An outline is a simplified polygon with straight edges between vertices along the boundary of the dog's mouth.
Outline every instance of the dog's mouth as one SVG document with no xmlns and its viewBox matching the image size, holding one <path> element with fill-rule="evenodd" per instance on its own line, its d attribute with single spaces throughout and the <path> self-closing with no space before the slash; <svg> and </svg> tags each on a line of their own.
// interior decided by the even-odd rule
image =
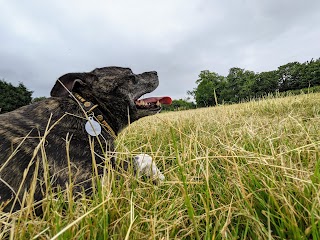
<svg viewBox="0 0 320 240">
<path fill-rule="evenodd" d="M 172 103 L 172 99 L 170 97 L 166 96 L 167 97 L 152 97 L 141 99 L 139 99 L 135 100 L 135 104 L 137 108 L 137 109 L 141 109 L 153 111 L 157 111 L 161 110 L 161 106 L 162 104 L 169 105 Z"/>
</svg>

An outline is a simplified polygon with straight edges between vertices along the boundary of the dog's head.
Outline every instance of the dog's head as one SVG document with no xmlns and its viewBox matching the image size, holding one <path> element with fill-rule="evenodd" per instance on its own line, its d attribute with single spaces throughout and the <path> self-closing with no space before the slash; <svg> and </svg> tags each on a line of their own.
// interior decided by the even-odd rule
<svg viewBox="0 0 320 240">
<path fill-rule="evenodd" d="M 99 110 L 116 125 L 116 131 L 120 130 L 128 124 L 128 115 L 131 122 L 138 120 L 140 118 L 157 113 L 161 110 L 161 103 L 166 104 L 170 104 L 172 100 L 168 97 L 147 98 L 139 100 L 140 97 L 145 94 L 154 91 L 157 87 L 159 83 L 156 71 L 141 73 L 143 74 L 134 74 L 129 68 L 113 67 L 106 67 L 102 68 L 98 68 L 88 73 L 69 73 L 62 76 L 58 79 L 51 91 L 51 97 L 69 97 L 71 91 L 79 94 L 85 99 L 99 105 Z"/>
</svg>

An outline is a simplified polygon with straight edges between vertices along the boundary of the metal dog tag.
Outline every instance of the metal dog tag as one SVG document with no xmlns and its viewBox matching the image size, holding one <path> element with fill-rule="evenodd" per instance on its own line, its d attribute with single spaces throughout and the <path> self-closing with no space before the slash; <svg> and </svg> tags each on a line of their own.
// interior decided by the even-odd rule
<svg viewBox="0 0 320 240">
<path fill-rule="evenodd" d="M 89 119 L 85 125 L 85 128 L 88 134 L 90 134 L 92 136 L 99 136 L 97 135 L 101 134 L 101 127 L 99 123 L 95 121 L 92 117 L 89 117 Z"/>
</svg>

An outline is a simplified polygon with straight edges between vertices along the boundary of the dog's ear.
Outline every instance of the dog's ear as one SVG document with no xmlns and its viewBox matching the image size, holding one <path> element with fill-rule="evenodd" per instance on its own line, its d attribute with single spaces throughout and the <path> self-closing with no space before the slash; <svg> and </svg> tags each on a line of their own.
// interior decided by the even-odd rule
<svg viewBox="0 0 320 240">
<path fill-rule="evenodd" d="M 69 73 L 64 75 L 59 78 L 58 79 L 55 84 L 51 91 L 50 95 L 53 97 L 65 97 L 69 96 L 69 92 L 72 92 L 76 84 L 85 85 L 86 85 L 84 81 L 83 81 L 85 77 L 86 77 L 84 73 Z"/>
</svg>

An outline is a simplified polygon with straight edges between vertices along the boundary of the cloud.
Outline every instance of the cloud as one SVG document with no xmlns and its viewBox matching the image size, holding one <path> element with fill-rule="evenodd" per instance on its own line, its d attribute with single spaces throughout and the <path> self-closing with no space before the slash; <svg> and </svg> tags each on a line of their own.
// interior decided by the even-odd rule
<svg viewBox="0 0 320 240">
<path fill-rule="evenodd" d="M 24 2 L 14 0 L 1 2 L 0 29 L 1 34 L 0 57 L 0 77 L 15 84 L 21 81 L 30 89 L 34 91 L 34 96 L 48 96 L 55 79 L 68 72 L 89 71 L 97 67 L 118 65 L 132 68 L 135 73 L 153 70 L 159 71 L 160 85 L 154 94 L 159 95 L 169 95 L 175 98 L 185 98 L 187 91 L 195 87 L 195 83 L 201 70 L 207 69 L 226 76 L 230 67 L 240 67 L 255 71 L 269 71 L 291 61 L 306 61 L 320 56 L 320 47 L 317 41 L 320 37 L 320 31 L 316 24 L 320 22 L 319 1 L 311 0 L 307 4 L 298 0 L 268 1 L 242 0 L 216 1 L 203 0 L 195 1 L 175 0 L 149 1 L 145 0 L 129 1 L 120 0 L 82 1 L 40 1 L 32 0 Z"/>
</svg>

